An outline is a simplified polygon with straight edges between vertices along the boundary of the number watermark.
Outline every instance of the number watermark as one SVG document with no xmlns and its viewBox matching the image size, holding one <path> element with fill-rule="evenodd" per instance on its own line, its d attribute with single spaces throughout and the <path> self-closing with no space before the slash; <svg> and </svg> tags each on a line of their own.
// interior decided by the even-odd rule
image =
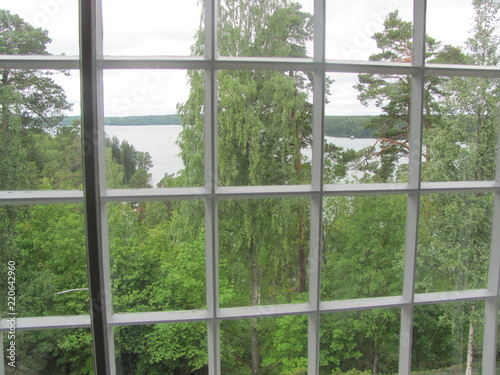
<svg viewBox="0 0 500 375">
<path fill-rule="evenodd" d="M 16 367 L 16 317 L 17 313 L 16 308 L 16 266 L 15 261 L 10 261 L 6 264 L 8 269 L 7 276 L 7 319 L 9 327 L 7 334 L 7 365 L 11 367 Z"/>
</svg>

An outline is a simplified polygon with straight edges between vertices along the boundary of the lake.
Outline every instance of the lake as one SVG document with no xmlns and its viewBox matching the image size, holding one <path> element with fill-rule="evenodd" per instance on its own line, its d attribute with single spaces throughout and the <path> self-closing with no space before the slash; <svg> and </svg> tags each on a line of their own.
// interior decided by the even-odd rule
<svg viewBox="0 0 500 375">
<path fill-rule="evenodd" d="M 154 187 L 163 177 L 165 173 L 175 173 L 184 168 L 183 162 L 179 156 L 180 149 L 176 142 L 178 136 L 182 129 L 182 125 L 142 125 L 140 126 L 105 126 L 105 132 L 109 137 L 116 136 L 120 141 L 125 140 L 134 147 L 137 151 L 148 152 L 150 153 L 154 165 L 150 171 L 152 175 L 151 182 Z M 369 138 L 356 138 L 332 137 L 326 136 L 328 142 L 347 149 L 348 148 L 359 150 L 367 146 L 371 146 L 375 143 L 375 139 Z M 310 158 L 311 156 L 311 150 L 304 152 Z"/>
</svg>

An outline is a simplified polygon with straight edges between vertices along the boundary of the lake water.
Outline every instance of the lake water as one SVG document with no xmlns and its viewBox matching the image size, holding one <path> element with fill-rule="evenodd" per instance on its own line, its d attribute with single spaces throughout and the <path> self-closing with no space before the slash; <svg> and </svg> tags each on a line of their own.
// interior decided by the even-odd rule
<svg viewBox="0 0 500 375">
<path fill-rule="evenodd" d="M 154 187 L 163 177 L 165 173 L 175 173 L 184 168 L 183 162 L 178 155 L 180 151 L 179 147 L 176 143 L 177 138 L 182 129 L 182 125 L 144 125 L 140 126 L 105 126 L 106 133 L 109 137 L 116 136 L 120 141 L 125 140 L 137 150 L 150 153 L 154 165 L 150 172 L 152 176 L 151 182 Z M 327 141 L 346 149 L 349 148 L 357 150 L 374 145 L 375 139 L 370 138 L 357 138 L 353 139 L 340 137 L 332 137 L 326 136 Z M 311 153 L 310 151 L 305 153 L 310 159 Z"/>
</svg>

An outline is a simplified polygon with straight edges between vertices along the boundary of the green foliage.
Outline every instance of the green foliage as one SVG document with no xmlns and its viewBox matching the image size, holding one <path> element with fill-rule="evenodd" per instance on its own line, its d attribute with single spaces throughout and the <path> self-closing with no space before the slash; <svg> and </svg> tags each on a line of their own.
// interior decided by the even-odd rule
<svg viewBox="0 0 500 375">
<path fill-rule="evenodd" d="M 16 335 L 16 370 L 11 372 L 6 368 L 6 374 L 28 374 L 51 375 L 55 373 L 60 374 L 90 375 L 94 373 L 93 367 L 94 363 L 92 356 L 91 337 L 90 333 L 88 329 L 65 329 L 62 330 L 18 331 Z"/>
<path fill-rule="evenodd" d="M 369 197 L 338 197 L 325 199 L 324 247 L 323 252 L 323 268 L 324 275 L 328 275 L 322 283 L 322 292 L 323 298 L 332 299 L 343 299 L 397 295 L 401 293 L 402 288 L 403 262 L 405 230 L 405 196 L 371 196 Z"/>
<path fill-rule="evenodd" d="M 67 290 L 87 287 L 87 278 L 83 212 L 83 208 L 78 205 L 37 205 L 18 211 L 16 248 L 18 285 L 18 304 L 23 307 L 23 316 L 41 316 L 87 314 L 89 308 L 88 293 L 84 291 L 60 294 L 55 294 Z"/>
<path fill-rule="evenodd" d="M 370 371 L 361 371 L 354 369 L 344 372 L 337 370 L 332 371 L 331 375 L 372 375 L 372 372 Z"/>
<path fill-rule="evenodd" d="M 393 175 L 396 162 L 403 156 L 408 154 L 408 140 L 410 124 L 410 105 L 411 77 L 397 74 L 370 74 L 364 73 L 358 75 L 359 82 L 354 86 L 359 92 L 358 98 L 362 104 L 366 105 L 370 102 L 374 102 L 376 106 L 381 108 L 383 114 L 372 119 L 369 128 L 379 140 L 379 149 L 376 153 L 370 149 L 367 160 L 376 155 L 380 157 L 380 168 L 376 173 L 385 181 L 389 180 Z M 400 18 L 398 10 L 388 14 L 384 23 L 384 31 L 373 34 L 373 38 L 377 43 L 377 47 L 382 51 L 370 56 L 370 61 L 401 62 L 409 63 L 413 60 L 412 49 L 412 24 Z M 426 130 L 439 126 L 443 112 L 440 101 L 449 94 L 442 88 L 447 78 L 426 76 L 424 84 L 425 89 L 423 106 Z M 443 46 L 439 42 L 427 35 L 425 46 L 426 53 L 425 60 L 429 62 L 465 63 L 466 57 L 459 49 L 448 45 Z"/>
<path fill-rule="evenodd" d="M 118 365 L 123 373 L 131 373 L 141 375 L 161 375 L 166 373 L 203 375 L 207 374 L 206 364 L 208 360 L 207 355 L 207 341 L 206 324 L 202 322 L 195 322 L 191 323 L 175 323 L 140 326 L 119 327 L 114 333 L 117 341 Z"/>
<path fill-rule="evenodd" d="M 270 330 L 269 338 L 266 342 L 266 344 L 261 352 L 263 357 L 262 364 L 263 368 L 270 369 L 266 372 L 270 374 L 303 375 L 307 374 L 308 361 L 307 358 L 307 316 L 282 316 L 275 319 L 274 324 Z"/>
<path fill-rule="evenodd" d="M 320 344 L 322 348 L 320 358 L 321 374 L 329 374 L 333 371 L 348 371 L 354 368 L 362 371 L 373 370 L 382 373 L 389 373 L 397 371 L 399 347 L 399 322 L 400 318 L 399 311 L 395 309 L 379 309 L 373 310 L 328 314 L 323 315 L 321 319 Z"/>
<path fill-rule="evenodd" d="M 120 142 L 115 135 L 112 139 L 106 138 L 106 146 L 111 149 L 111 160 L 107 157 L 108 171 L 109 172 L 113 171 L 113 166 L 108 165 L 114 163 L 123 167 L 120 171 L 115 170 L 110 177 L 114 181 L 113 185 L 117 184 L 121 187 L 141 188 L 146 187 L 151 187 L 148 182 L 151 176 L 148 171 L 153 165 L 151 157 L 148 152 L 144 152 L 136 151 L 135 148 L 126 141 Z"/>
<path fill-rule="evenodd" d="M 51 40 L 48 36 L 48 32 L 40 28 L 36 28 L 26 22 L 17 15 L 11 13 L 7 10 L 0 10 L 0 54 L 5 55 L 47 55 L 46 46 Z"/>
</svg>

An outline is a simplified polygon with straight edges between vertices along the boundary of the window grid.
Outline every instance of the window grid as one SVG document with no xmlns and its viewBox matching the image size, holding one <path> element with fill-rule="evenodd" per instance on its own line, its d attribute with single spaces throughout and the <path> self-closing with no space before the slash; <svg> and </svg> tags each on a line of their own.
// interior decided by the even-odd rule
<svg viewBox="0 0 500 375">
<path fill-rule="evenodd" d="M 426 75 L 487 77 L 500 78 L 500 68 L 424 64 L 425 0 L 414 0 L 414 60 L 411 65 L 369 62 L 362 63 L 325 60 L 325 0 L 315 0 L 315 13 L 324 17 L 315 17 L 314 59 L 216 58 L 217 34 L 216 0 L 205 0 L 205 58 L 174 58 L 102 57 L 102 19 L 100 15 L 100 0 L 80 2 L 82 18 L 82 35 L 91 39 L 82 38 L 81 64 L 75 57 L 38 57 L 0 56 L 0 68 L 16 69 L 82 69 L 83 131 L 88 133 L 90 146 L 97 146 L 87 155 L 94 159 L 95 165 L 85 170 L 87 184 L 85 193 L 76 191 L 0 192 L 0 204 L 85 203 L 87 209 L 94 207 L 94 214 L 87 220 L 101 223 L 89 237 L 101 251 L 93 261 L 89 259 L 90 275 L 98 274 L 98 287 L 92 287 L 94 358 L 98 367 L 97 374 L 115 374 L 113 328 L 119 325 L 146 324 L 166 322 L 206 321 L 208 326 L 209 374 L 220 374 L 220 321 L 224 319 L 297 314 L 308 314 L 308 336 L 309 374 L 317 374 L 319 370 L 319 320 L 320 313 L 385 307 L 400 307 L 402 311 L 400 341 L 399 374 L 410 374 L 413 313 L 414 306 L 429 303 L 478 300 L 486 300 L 483 353 L 483 373 L 495 373 L 500 277 L 500 232 L 493 230 L 487 289 L 419 294 L 414 293 L 419 201 L 423 193 L 495 192 L 493 229 L 500 225 L 500 159 L 497 154 L 497 181 L 465 182 L 436 182 L 424 183 L 420 182 L 423 80 Z M 102 70 L 127 68 L 205 69 L 205 188 L 107 190 L 104 180 Z M 311 186 L 217 187 L 217 92 L 217 71 L 222 69 L 284 69 L 313 71 L 313 173 Z M 206 252 L 207 310 L 189 311 L 111 314 L 111 303 L 106 203 L 131 199 L 135 201 L 201 199 L 206 202 Z M 226 308 L 219 308 L 218 290 L 217 205 L 220 199 L 305 196 L 311 199 L 311 226 L 309 284 L 309 302 L 301 304 Z M 323 185 L 323 126 L 326 72 L 384 73 L 394 72 L 412 74 L 411 115 L 411 138 L 410 171 L 408 184 Z M 401 296 L 339 301 L 320 301 L 320 259 L 322 228 L 322 203 L 325 196 L 403 194 L 408 196 L 404 284 Z M 18 329 L 91 327 L 90 316 L 56 317 L 18 318 Z M 8 330 L 7 320 L 1 319 L 0 331 Z M 96 192 L 95 199 L 88 196 L 93 188 Z M 89 186 L 101 170 L 99 178 Z"/>
</svg>

